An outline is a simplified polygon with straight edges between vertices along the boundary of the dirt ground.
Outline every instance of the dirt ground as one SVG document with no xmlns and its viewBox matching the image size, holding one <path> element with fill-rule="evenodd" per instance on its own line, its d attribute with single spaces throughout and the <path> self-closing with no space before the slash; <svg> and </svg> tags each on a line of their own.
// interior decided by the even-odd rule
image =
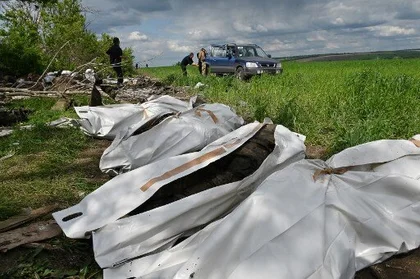
<svg viewBox="0 0 420 279">
<path fill-rule="evenodd" d="M 355 277 L 357 279 L 416 279 L 420 278 L 420 249 L 417 249 L 408 253 L 392 257 L 392 258 L 382 263 L 365 269 L 357 273 Z"/>
</svg>

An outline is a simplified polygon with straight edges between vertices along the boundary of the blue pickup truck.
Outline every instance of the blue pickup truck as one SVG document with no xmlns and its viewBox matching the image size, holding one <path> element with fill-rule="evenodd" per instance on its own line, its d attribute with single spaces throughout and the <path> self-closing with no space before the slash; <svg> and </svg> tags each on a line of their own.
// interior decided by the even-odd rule
<svg viewBox="0 0 420 279">
<path fill-rule="evenodd" d="M 242 80 L 249 78 L 255 75 L 259 75 L 263 73 L 275 74 L 279 74 L 283 71 L 281 63 L 265 53 L 263 49 L 257 45 L 253 44 L 226 44 L 222 45 L 212 44 L 207 49 L 207 56 L 205 61 L 210 71 L 218 76 L 226 74 L 232 74 Z"/>
</svg>

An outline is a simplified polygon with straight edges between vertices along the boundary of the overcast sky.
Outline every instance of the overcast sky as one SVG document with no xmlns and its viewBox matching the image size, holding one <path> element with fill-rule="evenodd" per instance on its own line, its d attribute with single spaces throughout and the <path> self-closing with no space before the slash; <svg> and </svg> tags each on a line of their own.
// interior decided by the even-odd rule
<svg viewBox="0 0 420 279">
<path fill-rule="evenodd" d="M 199 48 L 214 43 L 234 42 L 239 43 L 255 43 L 264 48 L 266 52 L 276 57 L 324 53 L 355 52 L 420 48 L 420 0 L 357 0 L 349 1 L 315 0 L 214 0 L 207 1 L 191 0 L 82 0 L 83 5 L 95 9 L 97 13 L 88 15 L 89 28 L 97 34 L 105 32 L 120 38 L 123 47 L 132 47 L 137 60 L 143 66 L 145 60 L 154 59 L 148 62 L 150 66 L 171 65 L 179 61 L 190 52 L 198 52 Z"/>
</svg>

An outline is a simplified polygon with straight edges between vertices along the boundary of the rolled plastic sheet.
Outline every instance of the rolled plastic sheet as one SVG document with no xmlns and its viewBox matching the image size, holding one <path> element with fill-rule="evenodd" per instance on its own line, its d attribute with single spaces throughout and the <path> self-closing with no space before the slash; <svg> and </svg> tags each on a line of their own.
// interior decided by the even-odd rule
<svg viewBox="0 0 420 279">
<path fill-rule="evenodd" d="M 105 278 L 232 278 L 353 278 L 356 271 L 385 260 L 393 255 L 415 249 L 420 245 L 420 183 L 419 179 L 420 165 L 419 160 L 411 160 L 411 171 L 417 165 L 417 172 L 403 173 L 405 159 L 418 157 L 419 149 L 412 141 L 387 140 L 374 142 L 344 150 L 325 162 L 318 160 L 301 160 L 275 172 L 262 182 L 259 187 L 228 215 L 206 227 L 177 245 L 104 271 Z"/>
<path fill-rule="evenodd" d="M 198 151 L 214 141 L 238 128 L 244 124 L 244 120 L 227 106 L 220 104 L 205 104 L 192 109 L 167 118 L 152 128 L 142 133 L 128 137 L 121 135 L 116 137 L 110 147 L 105 150 L 100 161 L 100 168 L 103 172 L 113 174 L 113 175 L 129 171 L 156 161 L 190 152 Z"/>
<path fill-rule="evenodd" d="M 165 95 L 156 99 L 140 104 L 121 104 L 101 106 L 91 107 L 87 106 L 79 107 L 75 107 L 76 112 L 80 118 L 79 122 L 84 133 L 90 136 L 112 140 L 119 134 L 122 133 L 127 136 L 134 132 L 142 126 L 160 116 L 170 113 L 176 113 L 187 110 L 192 108 L 192 101 L 188 102 L 182 101 L 170 96 Z"/>
<path fill-rule="evenodd" d="M 255 122 L 250 124 L 243 126 L 210 144 L 200 152 L 191 153 L 177 156 L 155 162 L 127 173 L 117 176 L 87 196 L 78 204 L 67 209 L 54 213 L 53 216 L 66 235 L 71 238 L 84 238 L 92 231 L 100 228 L 122 217 L 142 204 L 155 194 L 160 188 L 169 183 L 194 172 L 229 154 L 240 147 L 248 140 L 256 134 L 264 125 L 263 123 Z"/>
<path fill-rule="evenodd" d="M 239 181 L 215 187 L 187 197 L 177 201 L 134 216 L 124 218 L 108 224 L 93 234 L 94 251 L 96 260 L 101 267 L 109 267 L 118 265 L 130 259 L 145 255 L 163 247 L 177 238 L 184 237 L 183 233 L 206 224 L 221 217 L 233 209 L 243 200 L 268 176 L 272 173 L 304 158 L 305 147 L 302 138 L 281 125 L 277 125 L 274 131 L 275 147 L 255 172 Z"/>
</svg>

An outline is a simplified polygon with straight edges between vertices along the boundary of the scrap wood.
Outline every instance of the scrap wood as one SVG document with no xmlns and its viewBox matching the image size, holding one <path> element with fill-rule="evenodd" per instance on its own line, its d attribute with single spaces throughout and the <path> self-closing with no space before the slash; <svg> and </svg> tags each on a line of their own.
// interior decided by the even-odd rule
<svg viewBox="0 0 420 279">
<path fill-rule="evenodd" d="M 8 231 L 17 227 L 32 220 L 45 215 L 52 212 L 57 209 L 58 209 L 58 205 L 50 205 L 52 206 L 48 206 L 33 210 L 25 214 L 20 215 L 12 217 L 7 220 L 0 222 L 0 233 Z"/>
<path fill-rule="evenodd" d="M 62 92 L 56 91 L 35 91 L 27 89 L 22 88 L 18 88 L 0 87 L 0 92 L 5 92 L 4 96 L 30 96 L 38 94 L 39 95 L 45 95 L 50 94 L 63 95 L 70 94 L 68 95 L 75 94 L 87 94 L 91 93 L 87 90 L 73 91 Z"/>
<path fill-rule="evenodd" d="M 5 252 L 16 247 L 30 243 L 37 242 L 53 238 L 61 234 L 62 232 L 60 228 L 53 219 L 48 221 L 45 221 L 34 223 L 26 227 L 3 233 L 0 234 L 0 251 Z"/>
</svg>

